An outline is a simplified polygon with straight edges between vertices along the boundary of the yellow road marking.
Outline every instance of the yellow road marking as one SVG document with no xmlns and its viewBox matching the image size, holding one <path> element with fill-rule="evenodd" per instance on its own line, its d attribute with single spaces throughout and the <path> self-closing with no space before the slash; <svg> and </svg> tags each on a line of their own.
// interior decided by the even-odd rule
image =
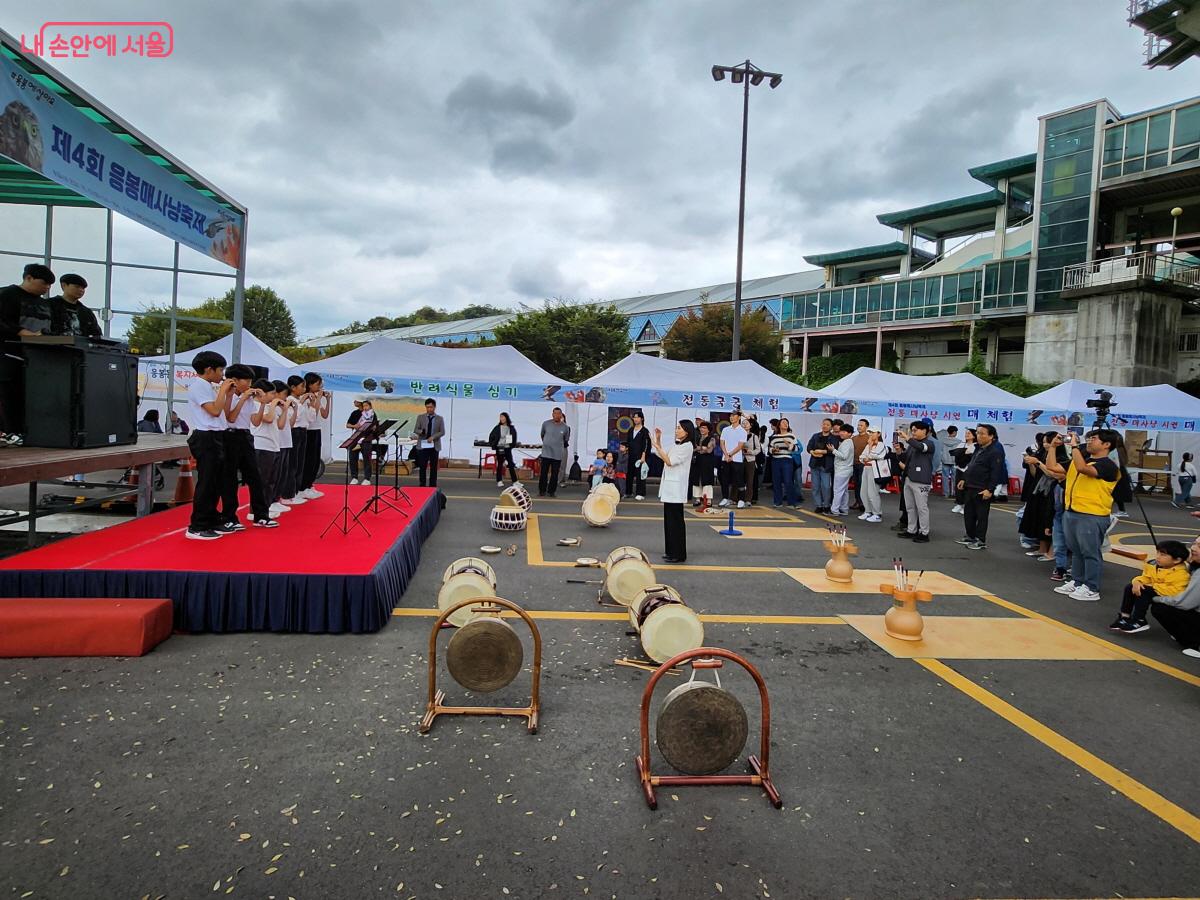
<svg viewBox="0 0 1200 900">
<path fill-rule="evenodd" d="M 1085 749 L 944 664 L 935 660 L 917 659 L 918 664 L 989 709 L 1046 746 L 1099 779 L 1177 830 L 1200 844 L 1200 818 L 1180 807 Z"/>
<path fill-rule="evenodd" d="M 527 540 L 527 563 L 532 566 L 538 566 L 545 565 L 544 561 L 541 540 L 539 518 L 538 514 L 534 514 L 527 517 L 527 526 L 526 530 Z"/>
<path fill-rule="evenodd" d="M 734 527 L 743 533 L 739 536 L 726 536 L 731 540 L 799 540 L 816 541 L 829 540 L 830 534 L 827 529 L 798 524 L 789 526 L 770 526 L 748 525 L 738 522 Z M 726 525 L 712 524 L 712 529 L 718 533 L 726 529 Z"/>
<path fill-rule="evenodd" d="M 836 616 L 794 616 L 703 614 L 699 618 L 704 622 L 726 624 L 785 625 L 832 625 L 845 626 L 846 622 Z M 533 619 L 557 620 L 630 621 L 627 612 L 540 610 L 526 610 Z M 440 613 L 440 609 L 412 608 L 395 608 L 391 614 L 396 617 L 421 617 L 436 618 Z M 500 613 L 503 618 L 514 618 L 518 615 L 510 611 Z"/>
<path fill-rule="evenodd" d="M 1028 617 L 1045 621 L 1058 627 L 1116 652 L 1123 656 L 1155 670 L 1190 684 L 1200 687 L 1200 677 L 1141 654 L 1050 617 L 1003 599 L 993 594 L 984 593 L 979 596 L 993 603 Z"/>
</svg>

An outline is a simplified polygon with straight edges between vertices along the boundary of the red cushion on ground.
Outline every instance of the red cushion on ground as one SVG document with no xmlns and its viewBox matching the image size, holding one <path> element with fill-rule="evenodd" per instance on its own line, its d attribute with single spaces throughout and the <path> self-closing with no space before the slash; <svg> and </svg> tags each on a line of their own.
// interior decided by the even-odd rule
<svg viewBox="0 0 1200 900">
<path fill-rule="evenodd" d="M 0 598 L 0 657 L 141 656 L 171 635 L 173 623 L 172 601 L 160 599 L 39 598 Z"/>
</svg>

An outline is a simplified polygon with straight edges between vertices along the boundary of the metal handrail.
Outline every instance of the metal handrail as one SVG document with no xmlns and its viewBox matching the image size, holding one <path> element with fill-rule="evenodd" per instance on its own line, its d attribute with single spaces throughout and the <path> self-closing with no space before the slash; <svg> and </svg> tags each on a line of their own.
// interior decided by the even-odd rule
<svg viewBox="0 0 1200 900">
<path fill-rule="evenodd" d="M 1200 265 L 1190 258 L 1180 258 L 1172 254 L 1162 254 L 1149 251 L 1100 259 L 1064 267 L 1062 290 L 1068 290 L 1116 284 L 1141 278 L 1200 287 Z"/>
</svg>

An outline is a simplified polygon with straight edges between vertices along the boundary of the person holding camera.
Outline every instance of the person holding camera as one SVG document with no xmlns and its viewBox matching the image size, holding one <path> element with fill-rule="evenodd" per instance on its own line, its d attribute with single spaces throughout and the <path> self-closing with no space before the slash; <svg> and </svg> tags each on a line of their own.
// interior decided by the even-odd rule
<svg viewBox="0 0 1200 900">
<path fill-rule="evenodd" d="M 1102 427 L 1087 434 L 1085 447 L 1081 447 L 1078 434 L 1070 432 L 1067 439 L 1071 459 L 1065 481 L 1063 529 L 1072 558 L 1071 579 L 1054 588 L 1055 592 L 1088 602 L 1099 601 L 1103 543 L 1110 524 L 1114 490 L 1121 475 L 1120 466 L 1109 457 L 1112 450 L 1122 446 L 1118 432 Z"/>
</svg>

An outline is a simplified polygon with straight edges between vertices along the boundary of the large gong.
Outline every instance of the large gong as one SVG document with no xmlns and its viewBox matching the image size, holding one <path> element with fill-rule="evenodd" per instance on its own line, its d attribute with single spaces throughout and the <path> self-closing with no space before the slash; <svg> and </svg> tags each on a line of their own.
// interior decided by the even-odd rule
<svg viewBox="0 0 1200 900">
<path fill-rule="evenodd" d="M 746 712 L 737 698 L 719 686 L 703 682 L 691 681 L 672 689 L 663 703 L 656 724 L 656 743 L 664 758 L 678 771 L 691 775 L 709 775 L 727 769 L 740 756 L 748 735 L 748 722 Z"/>
<path fill-rule="evenodd" d="M 457 630 L 449 642 L 447 650 L 447 668 L 456 682 L 466 689 L 481 693 L 496 691 L 512 682 L 523 666 L 523 648 L 519 637 L 511 626 L 500 618 L 489 615 L 475 618 Z"/>
</svg>

